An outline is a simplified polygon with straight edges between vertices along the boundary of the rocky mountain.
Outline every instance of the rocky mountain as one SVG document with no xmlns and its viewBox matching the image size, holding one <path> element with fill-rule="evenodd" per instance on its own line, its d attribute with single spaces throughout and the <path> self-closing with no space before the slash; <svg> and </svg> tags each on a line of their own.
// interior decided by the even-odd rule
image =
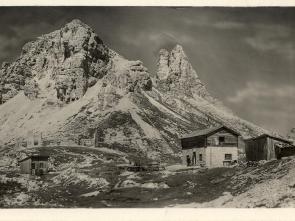
<svg viewBox="0 0 295 221">
<path fill-rule="evenodd" d="M 236 116 L 219 101 L 211 96 L 195 71 L 181 46 L 177 45 L 170 52 L 165 49 L 160 50 L 156 76 L 149 73 L 141 61 L 129 61 L 105 45 L 90 27 L 78 20 L 74 20 L 58 30 L 42 36 L 24 45 L 20 57 L 11 63 L 3 63 L 0 72 L 1 85 L 0 92 L 0 141 L 3 147 L 14 144 L 26 138 L 28 132 L 35 133 L 42 133 L 44 139 L 58 140 L 69 143 L 74 143 L 78 136 L 91 138 L 96 132 L 102 147 L 117 149 L 121 151 L 157 159 L 178 159 L 180 148 L 178 138 L 181 134 L 194 130 L 224 124 L 238 131 L 245 137 L 250 137 L 267 131 Z"/>
<path fill-rule="evenodd" d="M 196 72 L 191 65 L 181 45 L 177 45 L 169 52 L 165 49 L 161 49 L 159 53 L 158 68 L 157 75 L 162 87 L 168 92 L 172 95 L 181 95 L 184 97 L 200 97 L 212 103 L 218 102 L 212 98 L 199 78 Z"/>
</svg>

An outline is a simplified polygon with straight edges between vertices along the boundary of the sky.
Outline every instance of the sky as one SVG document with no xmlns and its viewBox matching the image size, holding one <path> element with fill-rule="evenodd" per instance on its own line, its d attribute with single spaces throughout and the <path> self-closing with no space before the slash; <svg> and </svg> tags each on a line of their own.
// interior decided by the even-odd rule
<svg viewBox="0 0 295 221">
<path fill-rule="evenodd" d="M 4 61 L 12 61 L 20 55 L 21 47 L 27 42 L 32 40 L 41 35 L 58 29 L 71 20 L 77 18 L 90 26 L 108 46 L 130 60 L 141 60 L 151 73 L 155 73 L 156 69 L 158 51 L 162 48 L 170 49 L 177 44 L 182 45 L 192 65 L 210 93 L 221 101 L 239 116 L 267 129 L 286 135 L 291 128 L 295 127 L 295 69 L 295 57 L 294 53 L 295 45 L 295 8 L 284 8 L 280 7 L 268 8 L 194 7 L 173 8 L 165 7 L 0 7 L 0 64 Z"/>
</svg>

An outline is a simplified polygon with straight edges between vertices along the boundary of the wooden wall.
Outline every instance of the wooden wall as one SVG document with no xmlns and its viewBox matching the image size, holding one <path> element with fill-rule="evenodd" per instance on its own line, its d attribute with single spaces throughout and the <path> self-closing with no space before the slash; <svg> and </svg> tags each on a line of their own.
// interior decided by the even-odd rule
<svg viewBox="0 0 295 221">
<path fill-rule="evenodd" d="M 32 173 L 31 172 L 31 161 L 32 163 L 31 159 L 26 159 L 28 160 L 25 160 L 21 162 L 20 161 L 20 165 L 21 173 L 28 174 Z"/>
<path fill-rule="evenodd" d="M 226 130 L 221 130 L 212 135 L 207 137 L 207 146 L 222 146 L 226 147 L 231 146 L 238 147 L 238 136 L 233 134 Z M 219 141 L 219 137 L 224 137 L 224 142 L 220 143 Z"/>
<path fill-rule="evenodd" d="M 266 160 L 267 158 L 266 149 L 267 151 L 267 141 L 266 137 L 262 137 L 254 140 L 246 140 L 245 142 L 246 144 L 245 149 L 246 155 L 246 159 L 249 161 L 253 161 Z"/>
<path fill-rule="evenodd" d="M 294 146 L 291 146 L 283 148 L 280 150 L 280 156 L 278 157 L 286 157 L 290 156 L 295 155 L 295 148 Z"/>
<path fill-rule="evenodd" d="M 201 147 L 205 147 L 206 144 L 205 140 L 206 142 L 206 137 L 204 136 L 200 137 L 195 137 L 185 138 L 181 139 L 181 143 L 182 149 L 187 149 L 197 147 L 195 148 Z"/>
<path fill-rule="evenodd" d="M 261 137 L 256 139 L 248 140 L 245 141 L 246 145 L 245 149 L 247 161 L 251 161 L 268 160 L 277 159 L 279 158 L 280 150 L 275 150 L 275 145 L 278 143 L 283 143 L 270 137 L 266 137 Z"/>
</svg>

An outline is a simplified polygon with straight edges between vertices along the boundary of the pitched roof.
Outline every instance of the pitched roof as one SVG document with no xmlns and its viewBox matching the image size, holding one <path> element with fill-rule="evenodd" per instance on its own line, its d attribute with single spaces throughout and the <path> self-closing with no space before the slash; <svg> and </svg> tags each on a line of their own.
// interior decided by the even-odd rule
<svg viewBox="0 0 295 221">
<path fill-rule="evenodd" d="M 26 160 L 31 159 L 31 158 L 37 160 L 35 159 L 42 160 L 48 160 L 49 156 L 47 155 L 38 155 L 34 154 L 36 155 L 31 155 L 24 158 L 18 161 L 18 162 L 22 162 Z"/>
<path fill-rule="evenodd" d="M 219 126 L 215 127 L 207 128 L 206 129 L 194 131 L 190 133 L 182 135 L 181 137 L 180 135 L 180 139 L 192 137 L 204 136 L 215 132 L 216 131 L 221 129 L 224 128 L 228 130 L 237 135 L 241 135 L 239 133 L 225 126 Z"/>
<path fill-rule="evenodd" d="M 245 141 L 251 140 L 255 140 L 263 137 L 269 137 L 275 140 L 276 140 L 290 144 L 294 143 L 290 140 L 288 140 L 284 138 L 273 135 L 267 134 L 264 133 L 264 134 L 258 136 L 253 138 L 246 139 Z"/>
</svg>

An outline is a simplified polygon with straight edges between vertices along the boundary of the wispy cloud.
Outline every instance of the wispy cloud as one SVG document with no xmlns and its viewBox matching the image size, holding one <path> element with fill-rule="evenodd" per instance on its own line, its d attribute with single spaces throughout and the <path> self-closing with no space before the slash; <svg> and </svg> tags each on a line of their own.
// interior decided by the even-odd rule
<svg viewBox="0 0 295 221">
<path fill-rule="evenodd" d="M 175 46 L 177 43 L 184 44 L 193 44 L 195 40 L 192 36 L 187 35 L 179 33 L 167 32 L 160 32 L 162 31 L 156 32 L 146 32 L 142 31 L 144 32 L 140 32 L 137 34 L 132 36 L 132 39 L 129 34 L 124 35 L 124 34 L 120 36 L 121 39 L 125 44 L 136 47 L 139 47 L 143 45 L 151 45 L 149 46 L 153 48 L 153 50 L 158 50 L 161 48 L 167 48 Z"/>
<path fill-rule="evenodd" d="M 258 82 L 247 82 L 246 87 L 238 91 L 237 92 L 234 96 L 230 97 L 228 97 L 228 101 L 234 103 L 240 103 L 249 102 L 249 100 L 256 101 L 261 102 L 259 103 L 264 103 L 263 100 L 270 99 L 273 101 L 277 99 L 287 99 L 294 100 L 295 98 L 295 87 L 292 85 L 287 85 L 279 87 L 278 87 L 264 83 Z"/>
<path fill-rule="evenodd" d="M 220 21 L 213 23 L 212 26 L 219 29 L 228 29 L 232 30 L 237 29 L 241 29 L 246 27 L 246 24 L 244 23 L 233 21 Z"/>
<path fill-rule="evenodd" d="M 294 127 L 295 118 L 294 114 L 295 110 L 295 87 L 292 85 L 284 85 L 278 86 L 274 84 L 270 85 L 262 82 L 248 82 L 245 88 L 243 88 L 236 92 L 236 94 L 227 98 L 227 101 L 238 108 L 239 111 L 244 113 L 248 118 L 266 128 L 277 132 L 280 131 L 286 134 L 290 128 Z"/>
<path fill-rule="evenodd" d="M 255 34 L 252 36 L 247 37 L 244 39 L 247 44 L 254 49 L 263 52 L 271 52 L 276 53 L 279 55 L 283 56 L 288 59 L 294 59 L 294 50 L 295 48 L 293 38 L 293 31 L 290 29 L 286 27 L 276 25 L 272 26 L 268 26 L 256 25 L 255 31 L 256 30 Z"/>
<path fill-rule="evenodd" d="M 194 19 L 193 17 L 186 17 L 182 18 L 183 25 L 184 24 L 193 27 L 202 27 L 213 28 L 217 29 L 230 30 L 241 29 L 246 27 L 246 24 L 235 20 L 228 20 L 218 21 L 217 18 L 213 17 L 205 16 L 201 16 L 203 17 L 198 17 L 198 19 Z"/>
</svg>

